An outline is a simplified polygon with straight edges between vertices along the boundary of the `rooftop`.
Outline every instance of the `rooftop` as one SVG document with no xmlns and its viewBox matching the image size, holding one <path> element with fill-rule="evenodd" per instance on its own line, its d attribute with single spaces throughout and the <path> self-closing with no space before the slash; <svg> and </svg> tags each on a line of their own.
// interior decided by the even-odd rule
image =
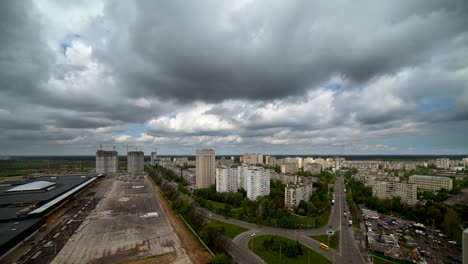
<svg viewBox="0 0 468 264">
<path fill-rule="evenodd" d="M 439 176 L 427 175 L 411 175 L 410 178 L 412 177 L 415 178 L 432 179 L 451 179 L 448 177 Z"/>
<path fill-rule="evenodd" d="M 33 182 L 32 182 L 25 184 L 6 190 L 6 192 L 15 192 L 34 191 L 41 190 L 45 188 L 47 188 L 56 184 L 55 182 L 43 181 L 35 181 Z"/>
</svg>

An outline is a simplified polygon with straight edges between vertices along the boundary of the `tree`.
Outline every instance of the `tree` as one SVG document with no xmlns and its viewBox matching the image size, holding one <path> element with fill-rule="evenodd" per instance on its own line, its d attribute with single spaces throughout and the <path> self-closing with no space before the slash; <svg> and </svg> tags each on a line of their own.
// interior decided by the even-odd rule
<svg viewBox="0 0 468 264">
<path fill-rule="evenodd" d="M 291 241 L 288 241 L 287 243 L 286 250 L 286 254 L 288 258 L 295 258 L 298 254 L 298 249 L 296 244 Z"/>
<path fill-rule="evenodd" d="M 224 214 L 225 216 L 229 216 L 230 218 L 231 214 L 231 206 L 229 204 L 225 204 L 224 209 Z"/>
<path fill-rule="evenodd" d="M 459 216 L 457 212 L 453 209 L 447 206 L 447 210 L 444 219 L 443 225 L 445 229 L 446 233 L 449 237 L 455 237 L 457 232 L 460 232 L 460 227 L 461 221 Z"/>
</svg>

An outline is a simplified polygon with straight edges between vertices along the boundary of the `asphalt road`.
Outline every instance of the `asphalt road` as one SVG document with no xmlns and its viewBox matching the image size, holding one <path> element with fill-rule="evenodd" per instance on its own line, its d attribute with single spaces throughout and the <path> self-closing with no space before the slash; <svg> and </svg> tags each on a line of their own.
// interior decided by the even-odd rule
<svg viewBox="0 0 468 264">
<path fill-rule="evenodd" d="M 353 227 L 349 227 L 348 222 L 348 218 L 344 216 L 344 211 L 348 212 L 348 207 L 346 202 L 342 177 L 337 177 L 334 187 L 335 205 L 333 205 L 327 225 L 320 228 L 306 230 L 277 228 L 258 225 L 230 218 L 226 219 L 226 217 L 207 211 L 207 215 L 211 218 L 220 221 L 236 225 L 250 229 L 250 230 L 240 234 L 233 239 L 234 243 L 240 247 L 232 250 L 235 255 L 235 259 L 240 263 L 266 263 L 248 249 L 248 242 L 252 239 L 251 234 L 255 232 L 255 236 L 266 235 L 276 235 L 299 241 L 302 244 L 318 252 L 330 260 L 334 263 L 343 263 L 360 264 L 365 262 L 358 247 L 358 242 L 354 238 L 354 234 Z M 320 248 L 320 243 L 308 236 L 313 236 L 325 234 L 329 230 L 340 231 L 340 246 L 338 251 L 331 248 L 328 252 Z M 253 237 L 253 243 L 255 243 L 255 237 Z"/>
</svg>

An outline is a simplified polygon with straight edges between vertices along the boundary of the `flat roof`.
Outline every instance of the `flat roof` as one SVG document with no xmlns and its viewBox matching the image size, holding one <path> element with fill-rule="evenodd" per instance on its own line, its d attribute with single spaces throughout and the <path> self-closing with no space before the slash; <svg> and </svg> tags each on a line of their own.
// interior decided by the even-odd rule
<svg viewBox="0 0 468 264">
<path fill-rule="evenodd" d="M 423 178 L 427 179 L 431 178 L 440 179 L 451 179 L 448 177 L 441 176 L 425 175 L 412 175 L 408 177 L 412 178 L 410 177 L 417 178 Z"/>
<path fill-rule="evenodd" d="M 38 214 L 39 214 L 54 206 L 55 204 L 59 203 L 73 194 L 97 179 L 97 177 L 93 177 L 87 181 L 68 191 L 57 197 L 40 207 L 28 213 L 29 215 Z"/>
<path fill-rule="evenodd" d="M 0 186 L 0 207 L 5 206 L 16 205 L 20 205 L 22 204 L 26 206 L 32 203 L 40 204 L 48 201 L 54 198 L 76 186 L 90 179 L 90 176 L 82 178 L 82 175 L 73 176 L 59 176 L 54 179 L 56 186 L 54 189 L 47 192 L 32 192 L 28 193 L 16 192 L 6 192 L 4 191 L 11 188 L 11 186 L 6 187 Z M 51 176 L 46 177 L 40 177 L 35 180 L 50 180 Z"/>
<path fill-rule="evenodd" d="M 19 186 L 14 187 L 10 189 L 6 190 L 6 192 L 15 192 L 32 191 L 41 190 L 48 187 L 55 185 L 57 184 L 55 182 L 43 181 L 35 181 L 29 183 L 23 184 Z"/>
</svg>

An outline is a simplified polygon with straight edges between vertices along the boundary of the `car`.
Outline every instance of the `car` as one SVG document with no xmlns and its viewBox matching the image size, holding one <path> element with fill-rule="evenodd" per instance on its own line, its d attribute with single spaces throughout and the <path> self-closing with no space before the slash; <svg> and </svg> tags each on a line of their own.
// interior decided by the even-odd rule
<svg viewBox="0 0 468 264">
<path fill-rule="evenodd" d="M 250 236 L 252 237 L 256 236 L 256 233 L 252 233 Z"/>
</svg>

